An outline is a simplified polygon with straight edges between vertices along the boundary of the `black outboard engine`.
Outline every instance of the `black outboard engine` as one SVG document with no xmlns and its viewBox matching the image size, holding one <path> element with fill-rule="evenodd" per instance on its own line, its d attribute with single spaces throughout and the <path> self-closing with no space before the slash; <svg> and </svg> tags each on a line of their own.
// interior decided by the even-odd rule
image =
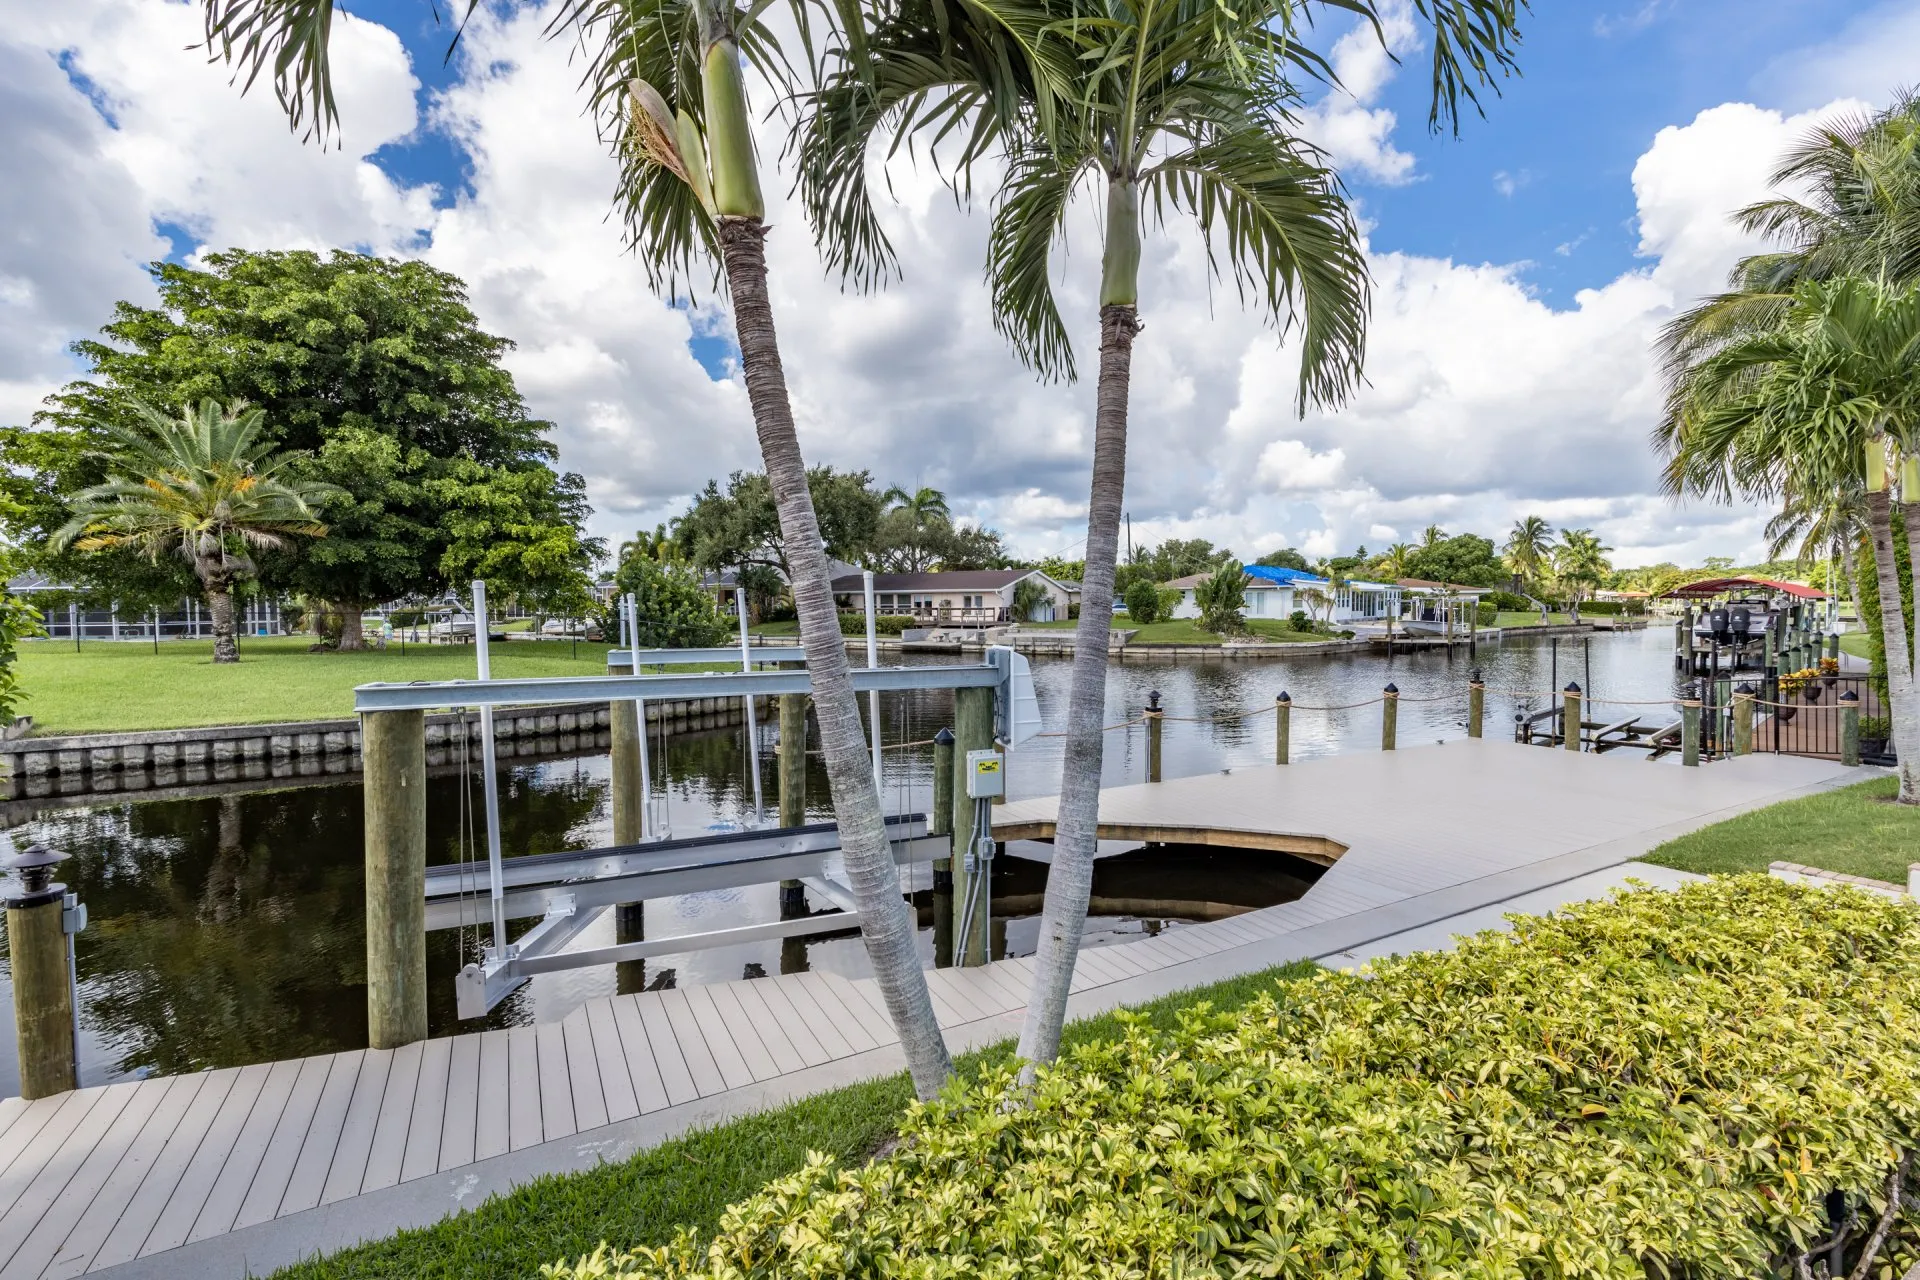
<svg viewBox="0 0 1920 1280">
<path fill-rule="evenodd" d="M 1752 631 L 1752 617 L 1750 609 L 1743 605 L 1736 605 L 1729 612 L 1729 628 L 1735 642 L 1744 643 L 1749 639 Z"/>
<path fill-rule="evenodd" d="M 1723 606 L 1710 611 L 1709 620 L 1712 637 L 1717 643 L 1726 644 L 1731 642 L 1730 617 L 1729 610 Z"/>
</svg>

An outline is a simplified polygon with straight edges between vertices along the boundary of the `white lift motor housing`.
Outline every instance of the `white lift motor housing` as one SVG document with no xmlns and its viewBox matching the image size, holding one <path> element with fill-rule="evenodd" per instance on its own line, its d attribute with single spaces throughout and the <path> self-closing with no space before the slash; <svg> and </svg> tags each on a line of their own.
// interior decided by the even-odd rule
<svg viewBox="0 0 1920 1280">
<path fill-rule="evenodd" d="M 967 753 L 967 796 L 972 799 L 986 799 L 1003 797 L 1005 793 L 1005 771 L 1003 754 L 996 750 L 976 750 Z"/>
</svg>

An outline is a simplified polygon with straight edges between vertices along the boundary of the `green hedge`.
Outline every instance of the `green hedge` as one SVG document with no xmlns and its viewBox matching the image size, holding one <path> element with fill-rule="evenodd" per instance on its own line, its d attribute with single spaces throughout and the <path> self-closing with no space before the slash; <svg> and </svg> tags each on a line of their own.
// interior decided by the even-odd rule
<svg viewBox="0 0 1920 1280">
<path fill-rule="evenodd" d="M 1008 1068 L 906 1114 L 895 1154 L 855 1169 L 821 1158 L 728 1211 L 715 1236 L 544 1268 L 553 1277 L 1014 1277 L 1119 1276 L 1444 1277 L 1750 1277 L 1793 1274 L 1793 1259 L 1829 1235 L 1828 1193 L 1846 1194 L 1846 1269 L 1877 1223 L 1896 1164 L 1920 1142 L 1920 908 L 1854 891 L 1817 890 L 1748 875 L 1626 895 L 1464 941 L 1456 952 L 1424 954 L 1284 986 L 1233 1016 L 1197 1014 L 1171 1034 L 1135 1024 L 1121 1040 L 1083 1046 L 1024 1092 Z M 1897 1275 L 1916 1258 L 1910 1224 L 1899 1223 L 1872 1276 Z"/>
<path fill-rule="evenodd" d="M 1856 550 L 1855 604 L 1861 627 L 1867 635 L 1871 673 L 1882 681 L 1886 678 L 1887 668 L 1875 555 L 1870 539 L 1863 539 Z M 1891 526 L 1897 573 L 1910 643 L 1913 635 L 1914 602 L 1911 560 L 1903 521 L 1896 519 Z"/>
<path fill-rule="evenodd" d="M 1536 606 L 1525 596 L 1507 590 L 1495 590 L 1482 597 L 1483 602 L 1493 604 L 1498 612 L 1525 612 L 1531 610 L 1538 612 Z"/>
<path fill-rule="evenodd" d="M 900 636 L 907 628 L 931 625 L 926 621 L 903 615 L 875 615 L 875 630 L 877 635 Z M 839 616 L 841 632 L 847 636 L 864 637 L 866 630 L 865 614 L 858 612 L 841 612 Z"/>
</svg>

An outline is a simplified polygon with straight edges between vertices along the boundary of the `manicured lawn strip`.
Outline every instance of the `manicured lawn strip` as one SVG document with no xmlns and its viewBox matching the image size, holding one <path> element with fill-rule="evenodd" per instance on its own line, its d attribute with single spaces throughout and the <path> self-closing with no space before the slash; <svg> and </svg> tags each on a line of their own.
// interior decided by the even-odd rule
<svg viewBox="0 0 1920 1280">
<path fill-rule="evenodd" d="M 1501 629 L 1515 627 L 1550 625 L 1569 625 L 1573 623 L 1571 615 L 1563 613 L 1550 614 L 1547 621 L 1543 623 L 1537 611 L 1500 611 L 1496 616 L 1494 627 Z"/>
<path fill-rule="evenodd" d="M 382 651 L 309 653 L 310 638 L 241 638 L 239 665 L 214 667 L 211 640 L 162 641 L 157 654 L 147 644 L 85 641 L 78 653 L 68 641 L 36 641 L 21 646 L 17 667 L 26 696 L 20 712 L 34 717 L 36 736 L 346 717 L 353 714 L 353 687 L 367 682 L 468 679 L 475 676 L 475 654 L 472 645 L 394 644 Z M 606 675 L 604 644 L 558 640 L 497 643 L 491 649 L 495 677 Z"/>
<path fill-rule="evenodd" d="M 1870 635 L 1864 631 L 1855 631 L 1842 634 L 1839 638 L 1839 644 L 1842 651 L 1850 655 L 1864 659 L 1871 658 Z"/>
<path fill-rule="evenodd" d="M 275 1280 L 367 1280 L 537 1276 L 543 1263 L 580 1257 L 605 1239 L 618 1247 L 665 1243 L 684 1225 L 709 1232 L 727 1206 L 802 1166 L 809 1150 L 857 1162 L 893 1133 L 896 1118 L 913 1096 L 905 1073 L 884 1079 L 850 1086 L 691 1134 L 586 1173 L 547 1176 L 450 1219 L 274 1272 Z M 1311 962 L 1302 962 L 1156 1000 L 1138 1008 L 1157 1028 L 1172 1029 L 1182 1011 L 1205 1000 L 1221 1011 L 1239 1008 L 1278 982 L 1312 973 Z M 1110 1014 L 1069 1025 L 1065 1043 L 1117 1038 L 1121 1027 Z M 969 1076 L 1010 1057 L 1011 1041 L 960 1057 L 958 1070 Z"/>
<path fill-rule="evenodd" d="M 1785 861 L 1905 885 L 1909 863 L 1920 860 L 1920 809 L 1888 803 L 1898 787 L 1896 778 L 1881 778 L 1833 791 L 1788 801 L 1758 809 L 1667 842 L 1645 855 L 1644 861 L 1701 874 L 1764 871 L 1772 861 Z"/>
<path fill-rule="evenodd" d="M 1177 619 L 1165 622 L 1157 622 L 1137 629 L 1130 645 L 1181 644 L 1216 645 L 1233 638 L 1202 630 L 1195 619 Z M 1325 641 L 1335 637 L 1294 631 L 1284 621 L 1276 619 L 1248 619 L 1246 625 L 1256 638 L 1267 641 L 1312 643 Z"/>
</svg>

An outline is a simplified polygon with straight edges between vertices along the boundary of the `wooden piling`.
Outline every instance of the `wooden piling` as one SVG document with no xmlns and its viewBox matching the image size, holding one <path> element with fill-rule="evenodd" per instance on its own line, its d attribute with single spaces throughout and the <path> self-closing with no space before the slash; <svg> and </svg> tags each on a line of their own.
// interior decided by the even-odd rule
<svg viewBox="0 0 1920 1280">
<path fill-rule="evenodd" d="M 1289 692 L 1283 691 L 1276 696 L 1275 764 L 1282 765 L 1290 764 L 1290 724 L 1292 704 Z"/>
<path fill-rule="evenodd" d="M 424 713 L 418 710 L 366 712 L 361 715 L 364 808 L 368 1026 L 370 1047 L 389 1050 L 427 1038 L 425 915 L 426 818 Z"/>
<path fill-rule="evenodd" d="M 1397 709 L 1399 694 L 1396 684 L 1390 683 L 1383 689 L 1382 708 L 1382 751 L 1391 751 L 1396 749 L 1397 733 Z"/>
<path fill-rule="evenodd" d="M 778 703 L 779 751 L 777 780 L 779 825 L 783 828 L 803 826 L 806 821 L 806 784 L 807 694 L 780 694 Z"/>
<path fill-rule="evenodd" d="M 630 699 L 619 699 L 609 703 L 611 805 L 614 845 L 638 844 L 645 838 L 644 819 L 646 799 L 641 786 L 640 764 L 641 736 L 645 727 L 640 724 L 636 703 Z"/>
<path fill-rule="evenodd" d="M 1569 682 L 1563 690 L 1563 699 L 1561 723 L 1563 746 L 1567 750 L 1578 752 L 1583 748 L 1583 697 L 1581 687 L 1575 682 Z"/>
<path fill-rule="evenodd" d="M 1742 683 L 1735 689 L 1732 701 L 1732 750 L 1734 755 L 1750 755 L 1753 749 L 1754 712 L 1755 708 L 1755 689 L 1750 683 Z"/>
<path fill-rule="evenodd" d="M 5 902 L 21 1096 L 29 1101 L 76 1089 L 78 1081 L 68 937 L 63 928 L 65 885 L 52 880 L 53 868 L 62 857 L 36 845 L 9 863 L 17 877 L 15 891 Z"/>
<path fill-rule="evenodd" d="M 1859 766 L 1861 762 L 1860 701 L 1856 692 L 1850 689 L 1839 697 L 1840 712 L 1839 743 L 1841 763 L 1848 766 Z"/>
<path fill-rule="evenodd" d="M 989 911 L 983 908 L 990 900 L 991 883 L 984 885 L 980 909 L 976 910 L 971 934 L 962 940 L 959 927 L 974 872 L 969 870 L 967 855 L 977 835 L 974 824 L 975 803 L 967 794 L 967 757 L 970 752 L 992 749 L 994 720 L 993 690 L 989 688 L 963 688 L 954 690 L 955 714 L 953 760 L 952 820 L 954 857 L 952 862 L 954 929 L 954 946 L 964 946 L 968 966 L 986 964 L 989 944 Z"/>
<path fill-rule="evenodd" d="M 1483 737 L 1485 702 L 1485 684 L 1481 673 L 1477 668 L 1471 675 L 1468 693 L 1467 733 L 1470 738 L 1478 739 Z"/>
<path fill-rule="evenodd" d="M 1700 763 L 1702 706 L 1697 686 L 1690 686 L 1682 705 L 1682 765 L 1696 768 Z"/>
<path fill-rule="evenodd" d="M 1143 714 L 1147 730 L 1147 780 L 1151 783 L 1162 782 L 1162 759 L 1163 713 L 1159 705 L 1160 694 L 1156 691 L 1150 691 L 1148 705 Z"/>
</svg>

